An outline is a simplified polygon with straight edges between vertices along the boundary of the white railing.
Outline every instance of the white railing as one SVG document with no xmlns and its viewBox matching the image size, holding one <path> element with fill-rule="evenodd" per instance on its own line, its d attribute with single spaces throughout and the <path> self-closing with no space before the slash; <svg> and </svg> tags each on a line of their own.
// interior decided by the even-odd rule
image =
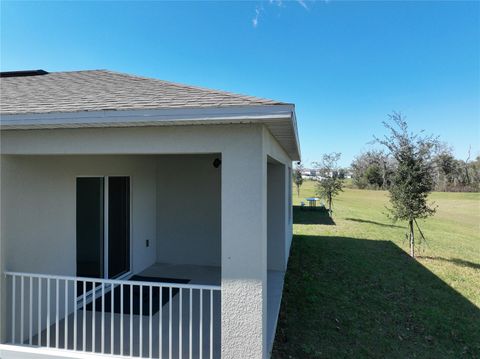
<svg viewBox="0 0 480 359">
<path fill-rule="evenodd" d="M 7 304 L 8 342 L 17 345 L 27 345 L 68 350 L 136 357 L 159 358 L 216 358 L 220 356 L 220 286 L 116 280 L 10 272 L 6 272 Z"/>
</svg>

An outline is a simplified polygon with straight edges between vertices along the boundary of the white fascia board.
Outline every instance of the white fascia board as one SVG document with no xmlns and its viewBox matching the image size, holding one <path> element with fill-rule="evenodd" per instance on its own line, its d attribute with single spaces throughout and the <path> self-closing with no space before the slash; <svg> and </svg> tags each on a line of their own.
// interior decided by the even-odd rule
<svg viewBox="0 0 480 359">
<path fill-rule="evenodd" d="M 292 111 L 292 115 L 291 122 L 292 125 L 295 138 L 296 147 L 297 151 L 297 155 L 298 161 L 301 161 L 301 151 L 299 138 L 298 133 L 297 123 L 296 119 L 296 115 L 295 111 Z"/>
<path fill-rule="evenodd" d="M 165 122 L 171 125 L 177 124 L 196 122 L 200 123 L 211 122 L 237 121 L 254 122 L 264 119 L 283 118 L 292 118 L 293 105 L 260 105 L 258 106 L 239 106 L 208 108 L 153 109 L 149 110 L 113 110 L 70 112 L 59 112 L 39 114 L 16 114 L 0 116 L 0 126 L 1 130 L 16 129 L 28 129 L 65 127 L 76 128 L 74 127 L 102 126 L 108 124 L 115 128 L 115 124 L 135 126 L 136 124 L 153 123 L 160 125 Z"/>
<path fill-rule="evenodd" d="M 244 106 L 181 108 L 173 109 L 112 110 L 72 112 L 57 112 L 37 114 L 8 114 L 0 115 L 0 130 L 4 131 L 13 130 L 73 128 L 118 127 L 122 127 L 175 125 L 253 123 L 260 123 L 270 120 L 290 120 L 293 134 L 296 143 L 297 153 L 291 155 L 295 158 L 300 159 L 300 150 L 295 111 L 293 103 L 283 105 L 266 105 Z"/>
</svg>

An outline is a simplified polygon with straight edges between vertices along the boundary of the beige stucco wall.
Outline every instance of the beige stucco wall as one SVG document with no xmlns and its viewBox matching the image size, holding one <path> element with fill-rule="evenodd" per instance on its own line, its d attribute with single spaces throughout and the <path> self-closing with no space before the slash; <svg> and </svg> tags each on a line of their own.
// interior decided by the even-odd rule
<svg viewBox="0 0 480 359">
<path fill-rule="evenodd" d="M 216 266 L 221 266 L 221 168 L 215 168 L 212 161 L 222 157 L 218 154 L 200 155 L 173 155 L 157 157 L 157 262 L 177 264 L 192 264 Z"/>
<path fill-rule="evenodd" d="M 76 275 L 76 235 L 75 230 L 76 176 L 95 176 L 118 175 L 131 176 L 132 196 L 132 225 L 131 230 L 133 271 L 139 271 L 152 264 L 156 258 L 155 237 L 155 215 L 156 203 L 153 195 L 156 189 L 155 178 L 155 163 L 154 158 L 130 156 L 8 156 L 9 169 L 2 181 L 3 196 L 2 202 L 7 209 L 2 222 L 2 241 L 6 247 L 5 268 L 10 271 L 31 272 L 49 274 Z M 150 239 L 153 245 L 147 248 L 145 244 L 145 239 Z"/>
<path fill-rule="evenodd" d="M 264 148 L 262 128 L 252 129 L 250 136 L 232 141 L 229 147 L 222 155 L 222 340 L 229 344 L 222 347 L 222 358 L 266 358 L 267 282 L 267 195 L 266 191 L 267 177 L 267 158 Z"/>
<path fill-rule="evenodd" d="M 268 356 L 266 339 L 267 243 L 267 160 L 268 156 L 290 168 L 291 160 L 266 128 L 262 125 L 238 125 L 119 128 L 10 131 L 1 132 L 1 152 L 5 155 L 20 155 L 41 154 L 50 155 L 125 154 L 129 156 L 133 154 L 205 154 L 220 153 L 222 158 L 221 175 L 221 212 L 222 318 L 222 358 L 264 358 Z M 15 251 L 25 250 L 31 256 L 34 250 L 26 250 L 27 243 L 21 239 L 11 246 L 9 223 L 13 223 L 14 232 L 19 234 L 17 238 L 35 235 L 49 241 L 49 247 L 45 246 L 40 253 L 48 256 L 51 249 L 57 246 L 71 255 L 75 242 L 71 240 L 74 217 L 69 207 L 73 208 L 74 192 L 68 184 L 75 172 L 66 157 L 60 158 L 49 172 L 49 163 L 27 159 L 29 166 L 15 164 L 2 181 L 2 188 L 8 188 L 7 198 L 2 200 L 2 206 L 8 206 L 8 213 L 1 219 L 8 224 L 6 230 L 2 230 L 2 246 L 7 242 L 5 260 L 9 270 L 27 270 L 31 266 L 11 257 Z M 145 239 L 151 239 L 159 231 L 156 225 L 155 206 L 159 205 L 158 197 L 142 193 L 142 189 L 133 187 L 132 193 L 140 192 L 140 198 L 146 207 L 137 211 L 148 217 L 138 219 L 142 227 L 149 228 L 138 233 L 138 247 L 134 248 L 145 261 L 139 263 L 151 263 L 160 256 L 154 245 L 143 249 Z M 80 158 L 74 167 L 81 164 L 85 170 L 114 171 L 118 170 L 144 173 L 142 188 L 159 189 L 154 180 L 156 164 L 133 157 L 131 161 L 89 163 L 88 157 Z M 45 201 L 49 209 L 42 213 L 23 204 L 10 207 L 17 195 L 21 198 L 20 204 L 33 197 L 39 202 Z M 58 263 L 50 270 L 51 274 L 64 269 L 74 272 L 68 260 L 55 258 Z M 21 229 L 20 214 L 23 209 L 30 215 L 40 215 L 30 224 Z M 289 248 L 291 237 L 291 223 L 285 222 L 285 249 Z M 43 224 L 42 220 L 54 218 L 61 222 L 58 230 L 53 231 L 50 225 Z M 40 189 L 33 179 L 34 174 L 42 179 Z M 62 194 L 60 204 L 52 198 L 58 193 Z M 30 188 L 20 194 L 19 185 Z M 66 244 L 57 238 L 67 237 Z M 38 234 L 31 229 L 35 226 L 39 228 Z M 186 181 L 185 186 L 192 186 L 191 181 Z M 69 199 L 66 192 L 73 193 Z M 10 218 L 10 210 L 15 218 Z"/>
<path fill-rule="evenodd" d="M 8 270 L 52 274 L 75 275 L 75 176 L 130 175 L 132 185 L 132 237 L 133 271 L 138 272 L 154 262 L 214 265 L 220 265 L 221 246 L 220 233 L 220 168 L 214 168 L 212 162 L 218 155 L 138 156 L 42 156 L 3 156 L 2 163 L 7 170 L 3 171 L 2 188 L 5 195 L 1 202 L 9 211 L 1 211 L 5 216 L 1 230 L 10 254 L 4 263 Z M 58 252 L 64 254 L 57 260 L 53 260 Z M 149 249 L 145 244 L 146 239 L 151 240 Z"/>
</svg>

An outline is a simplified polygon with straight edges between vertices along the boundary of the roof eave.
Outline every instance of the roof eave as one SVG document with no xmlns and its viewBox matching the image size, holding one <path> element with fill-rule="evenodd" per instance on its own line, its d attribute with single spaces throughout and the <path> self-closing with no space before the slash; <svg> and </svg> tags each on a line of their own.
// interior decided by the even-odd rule
<svg viewBox="0 0 480 359">
<path fill-rule="evenodd" d="M 55 112 L 35 114 L 0 114 L 0 130 L 54 129 L 59 128 L 80 128 L 113 127 L 159 126 L 164 125 L 173 126 L 177 125 L 208 124 L 258 123 L 276 120 L 289 120 L 292 127 L 292 133 L 295 143 L 295 152 L 287 151 L 294 162 L 300 159 L 300 151 L 296 121 L 295 108 L 293 104 L 283 104 L 281 105 L 266 105 L 244 106 L 185 108 L 151 109 L 119 110 L 86 111 L 78 112 Z"/>
</svg>

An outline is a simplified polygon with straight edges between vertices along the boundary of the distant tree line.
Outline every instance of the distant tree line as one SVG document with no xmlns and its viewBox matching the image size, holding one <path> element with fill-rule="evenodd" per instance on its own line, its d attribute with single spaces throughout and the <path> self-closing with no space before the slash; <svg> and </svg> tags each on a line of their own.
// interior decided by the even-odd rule
<svg viewBox="0 0 480 359">
<path fill-rule="evenodd" d="M 480 191 L 480 155 L 470 161 L 470 153 L 465 160 L 455 158 L 452 149 L 444 144 L 439 144 L 431 160 L 431 168 L 433 172 L 434 190 L 448 192 L 476 192 Z M 381 150 L 371 150 L 361 154 L 355 158 L 351 165 L 352 179 L 354 186 L 361 189 L 381 189 L 388 190 L 392 184 L 392 179 L 398 164 L 396 160 Z"/>
</svg>

